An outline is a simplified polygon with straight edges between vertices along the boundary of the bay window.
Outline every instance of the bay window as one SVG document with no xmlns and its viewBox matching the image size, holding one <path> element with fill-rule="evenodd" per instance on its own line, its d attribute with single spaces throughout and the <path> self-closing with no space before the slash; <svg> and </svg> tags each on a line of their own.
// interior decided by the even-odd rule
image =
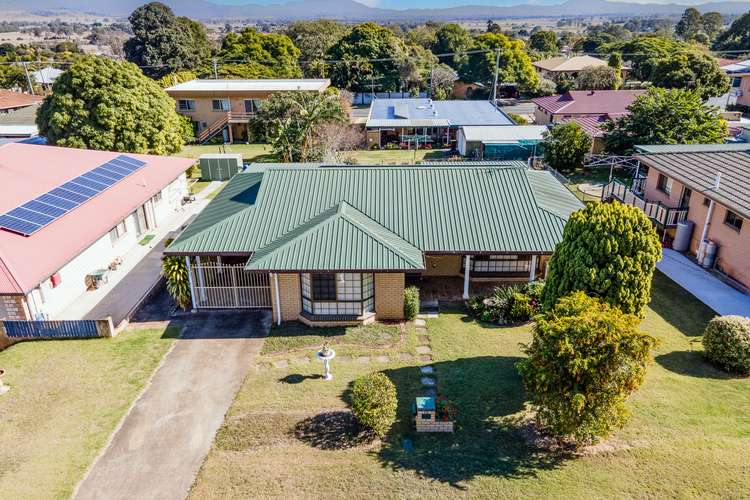
<svg viewBox="0 0 750 500">
<path fill-rule="evenodd" d="M 360 316 L 364 314 L 374 312 L 374 283 L 373 274 L 369 273 L 303 273 L 301 276 L 302 312 L 314 316 Z"/>
</svg>

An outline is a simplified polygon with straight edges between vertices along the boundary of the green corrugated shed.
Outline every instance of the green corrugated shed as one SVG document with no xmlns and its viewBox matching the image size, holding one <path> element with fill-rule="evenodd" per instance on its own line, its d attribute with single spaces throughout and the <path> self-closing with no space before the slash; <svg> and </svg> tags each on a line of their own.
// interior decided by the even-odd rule
<svg viewBox="0 0 750 500">
<path fill-rule="evenodd" d="M 222 181 L 230 179 L 243 169 L 243 158 L 241 154 L 202 154 L 199 158 L 202 179 L 210 181 Z"/>
<path fill-rule="evenodd" d="M 346 263 L 359 269 L 399 269 L 416 268 L 417 252 L 470 254 L 475 253 L 551 253 L 561 238 L 564 225 L 571 212 L 583 206 L 579 200 L 548 173 L 528 170 L 523 162 L 509 162 L 490 166 L 430 166 L 378 167 L 276 166 L 237 175 L 167 250 L 174 255 L 215 254 L 254 255 L 247 265 L 252 268 L 267 270 L 301 269 L 306 266 L 334 269 Z"/>
</svg>

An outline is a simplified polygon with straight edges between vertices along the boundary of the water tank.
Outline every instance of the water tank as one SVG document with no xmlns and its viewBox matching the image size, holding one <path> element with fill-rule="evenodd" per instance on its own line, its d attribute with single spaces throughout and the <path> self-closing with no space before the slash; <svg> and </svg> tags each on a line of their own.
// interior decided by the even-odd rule
<svg viewBox="0 0 750 500">
<path fill-rule="evenodd" d="M 678 223 L 676 228 L 675 237 L 672 246 L 675 251 L 681 252 L 685 252 L 689 249 L 692 233 L 694 229 L 694 223 L 689 220 L 685 220 Z"/>
<path fill-rule="evenodd" d="M 705 268 L 712 268 L 714 265 L 719 246 L 716 242 L 710 240 L 706 242 L 705 253 L 703 260 L 700 264 Z"/>
</svg>

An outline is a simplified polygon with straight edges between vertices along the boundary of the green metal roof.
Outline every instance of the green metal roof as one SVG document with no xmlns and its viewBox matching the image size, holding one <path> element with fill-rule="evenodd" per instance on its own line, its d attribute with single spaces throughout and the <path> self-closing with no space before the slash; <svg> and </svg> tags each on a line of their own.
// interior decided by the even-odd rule
<svg viewBox="0 0 750 500">
<path fill-rule="evenodd" d="M 665 153 L 696 153 L 746 151 L 750 150 L 750 143 L 740 142 L 735 143 L 713 144 L 678 144 L 656 145 L 635 145 L 635 152 L 656 154 Z"/>
<path fill-rule="evenodd" d="M 227 254 L 252 255 L 247 267 L 261 270 L 311 269 L 422 269 L 424 264 L 416 252 L 445 253 L 551 253 L 561 238 L 564 225 L 571 212 L 583 207 L 579 200 L 548 173 L 528 170 L 523 162 L 506 162 L 490 166 L 383 166 L 379 167 L 341 166 L 275 166 L 236 175 L 225 188 L 167 250 L 168 255 Z"/>
<path fill-rule="evenodd" d="M 421 250 L 379 224 L 346 202 L 342 202 L 256 251 L 246 265 L 246 269 L 255 271 L 280 269 L 301 271 L 308 270 L 424 270 L 423 256 Z M 347 242 L 346 246 L 341 242 Z"/>
</svg>

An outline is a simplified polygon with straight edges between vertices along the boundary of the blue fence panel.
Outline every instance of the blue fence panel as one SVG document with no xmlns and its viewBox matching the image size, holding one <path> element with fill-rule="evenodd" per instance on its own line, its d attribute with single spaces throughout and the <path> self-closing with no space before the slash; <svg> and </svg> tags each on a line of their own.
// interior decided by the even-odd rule
<svg viewBox="0 0 750 500">
<path fill-rule="evenodd" d="M 95 320 L 59 320 L 57 321 L 6 321 L 4 322 L 8 338 L 85 338 L 98 337 L 97 325 Z"/>
</svg>

